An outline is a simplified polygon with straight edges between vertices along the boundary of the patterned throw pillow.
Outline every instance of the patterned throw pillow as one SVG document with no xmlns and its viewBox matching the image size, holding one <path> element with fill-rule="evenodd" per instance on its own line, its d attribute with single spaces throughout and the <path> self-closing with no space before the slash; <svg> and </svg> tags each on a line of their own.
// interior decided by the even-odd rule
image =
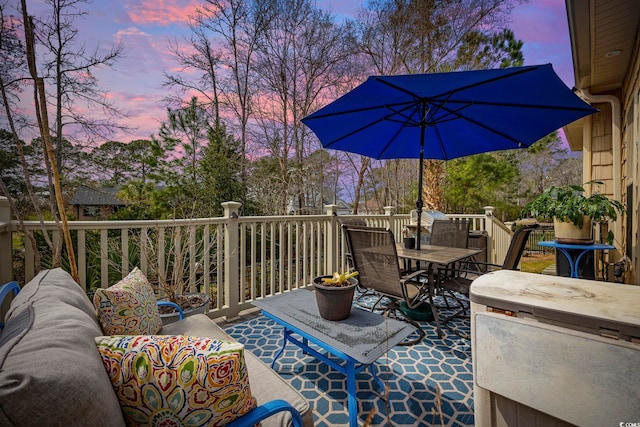
<svg viewBox="0 0 640 427">
<path fill-rule="evenodd" d="M 121 281 L 106 289 L 98 289 L 93 298 L 93 303 L 97 310 L 97 317 L 105 335 L 141 335 L 158 333 L 162 327 L 162 320 L 159 313 L 153 289 L 144 274 L 136 267 Z"/>
<path fill-rule="evenodd" d="M 95 339 L 104 364 L 120 402 L 127 424 L 133 426 L 222 426 L 256 407 L 256 401 L 251 392 L 244 357 L 244 346 L 239 343 L 222 342 L 214 339 L 183 336 L 102 336 Z"/>
</svg>

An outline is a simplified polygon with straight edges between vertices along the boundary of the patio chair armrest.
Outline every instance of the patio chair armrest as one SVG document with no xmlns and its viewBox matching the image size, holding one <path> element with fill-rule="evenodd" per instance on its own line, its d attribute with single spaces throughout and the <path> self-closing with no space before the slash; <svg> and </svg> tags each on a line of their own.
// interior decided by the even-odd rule
<svg viewBox="0 0 640 427">
<path fill-rule="evenodd" d="M 499 270 L 503 268 L 501 265 L 491 263 L 474 261 L 472 262 L 468 262 L 468 265 L 477 267 L 477 269 L 467 268 L 461 268 L 441 267 L 437 268 L 437 275 L 439 276 L 443 274 L 450 273 L 471 273 L 481 275 L 494 270 Z M 480 267 L 485 266 L 487 271 L 481 271 Z"/>
<path fill-rule="evenodd" d="M 416 281 L 416 278 L 423 275 L 428 276 L 431 272 L 431 270 L 416 270 L 418 271 L 413 271 L 410 273 L 402 277 L 401 280 L 403 282 L 412 281 Z"/>
<path fill-rule="evenodd" d="M 9 293 L 13 292 L 14 297 L 15 296 L 19 293 L 21 289 L 17 282 L 16 281 L 12 281 L 0 286 L 0 304 L 2 304 Z"/>
<path fill-rule="evenodd" d="M 160 300 L 161 301 L 157 301 L 157 305 L 160 306 L 166 306 L 175 308 L 178 313 L 179 319 L 180 320 L 184 319 L 184 313 L 182 309 L 179 305 L 175 303 L 170 301 Z"/>
<path fill-rule="evenodd" d="M 12 292 L 14 297 L 19 293 L 21 289 L 17 282 L 13 281 L 5 284 L 0 287 L 0 307 L 3 303 L 5 298 Z M 0 319 L 0 329 L 1 331 L 4 327 L 3 319 Z"/>
<path fill-rule="evenodd" d="M 419 306 L 422 302 L 423 298 L 430 293 L 430 285 L 432 281 L 430 277 L 434 270 L 418 270 L 408 274 L 400 279 L 400 286 L 403 298 L 409 309 L 413 309 Z M 408 289 L 408 284 L 416 288 L 418 292 L 411 298 Z M 427 280 L 423 281 L 418 280 L 420 276 L 425 276 Z"/>
<path fill-rule="evenodd" d="M 293 427 L 302 427 L 303 425 L 302 418 L 299 412 L 292 405 L 285 401 L 280 399 L 276 399 L 265 403 L 253 409 L 241 417 L 227 424 L 228 427 L 247 427 L 255 425 L 261 421 L 277 413 L 285 411 L 290 412 L 292 417 L 292 423 Z"/>
</svg>

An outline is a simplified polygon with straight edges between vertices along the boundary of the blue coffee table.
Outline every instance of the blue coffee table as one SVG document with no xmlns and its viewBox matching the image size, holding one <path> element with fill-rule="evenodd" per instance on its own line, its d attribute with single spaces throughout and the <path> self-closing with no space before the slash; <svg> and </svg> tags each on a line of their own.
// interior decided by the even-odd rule
<svg viewBox="0 0 640 427">
<path fill-rule="evenodd" d="M 374 362 L 385 354 L 389 349 L 402 341 L 414 332 L 416 328 L 407 323 L 353 307 L 350 317 L 341 321 L 329 321 L 320 317 L 313 292 L 308 290 L 300 289 L 252 302 L 261 309 L 263 314 L 283 327 L 283 345 L 272 361 L 272 369 L 289 341 L 346 376 L 347 384 L 349 422 L 352 427 L 358 427 L 358 410 L 356 396 L 356 375 L 368 366 L 374 379 L 384 391 L 384 385 L 375 372 Z M 339 363 L 310 347 L 309 342 L 315 344 L 344 363 Z"/>
</svg>

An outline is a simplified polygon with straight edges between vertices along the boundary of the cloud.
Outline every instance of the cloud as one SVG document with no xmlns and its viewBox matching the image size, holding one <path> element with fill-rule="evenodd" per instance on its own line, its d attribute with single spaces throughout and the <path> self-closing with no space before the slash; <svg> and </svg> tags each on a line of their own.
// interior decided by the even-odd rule
<svg viewBox="0 0 640 427">
<path fill-rule="evenodd" d="M 153 134 L 157 135 L 162 121 L 166 116 L 166 108 L 163 102 L 161 102 L 161 96 L 157 94 L 155 95 L 138 93 L 118 92 L 111 94 L 119 105 L 126 105 L 126 111 L 127 117 L 118 120 L 119 124 L 134 128 L 130 133 L 117 132 L 113 139 L 124 142 L 137 139 L 149 139 Z"/>
<path fill-rule="evenodd" d="M 129 117 L 118 120 L 120 124 L 135 128 L 132 134 L 118 132 L 113 139 L 123 141 L 141 138 L 148 139 L 151 134 L 157 134 L 160 126 L 160 121 L 166 117 L 166 104 L 163 100 L 167 90 L 163 88 L 163 78 L 162 71 L 171 62 L 166 47 L 166 40 L 135 26 L 118 29 L 112 36 L 117 42 L 122 41 L 125 47 L 125 56 L 118 61 L 112 68 L 96 71 L 102 86 L 108 91 L 107 98 L 124 113 Z"/>
<path fill-rule="evenodd" d="M 167 48 L 167 39 L 153 34 L 148 33 L 135 26 L 132 26 L 127 28 L 121 29 L 114 33 L 113 37 L 116 43 L 122 42 L 125 48 L 125 54 L 113 68 L 131 78 L 140 78 L 145 84 L 152 83 L 156 83 L 161 79 L 163 70 L 172 65 L 172 60 L 171 55 Z M 127 81 L 120 81 L 120 84 L 126 86 Z"/>
<path fill-rule="evenodd" d="M 148 34 L 135 27 L 128 27 L 130 28 L 123 29 L 116 32 L 115 35 L 116 39 L 120 39 L 126 37 L 137 37 L 141 36 L 144 37 L 148 36 Z"/>
<path fill-rule="evenodd" d="M 155 25 L 166 26 L 174 24 L 185 24 L 189 22 L 189 17 L 195 14 L 196 10 L 200 5 L 196 0 L 144 0 L 140 1 L 130 1 L 125 6 L 129 18 L 131 22 L 139 25 Z"/>
</svg>

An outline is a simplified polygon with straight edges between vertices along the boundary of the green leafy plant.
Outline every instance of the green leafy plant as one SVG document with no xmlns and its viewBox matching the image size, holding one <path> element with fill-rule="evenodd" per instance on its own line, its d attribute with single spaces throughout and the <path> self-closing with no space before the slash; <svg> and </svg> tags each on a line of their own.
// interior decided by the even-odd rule
<svg viewBox="0 0 640 427">
<path fill-rule="evenodd" d="M 624 215 L 625 206 L 617 200 L 612 200 L 597 192 L 587 197 L 584 188 L 578 185 L 568 185 L 566 186 L 553 186 L 548 188 L 539 196 L 525 207 L 525 214 L 529 214 L 538 218 L 557 219 L 572 223 L 578 227 L 582 227 L 585 216 L 596 222 L 608 220 L 617 220 L 618 214 Z M 594 184 L 601 185 L 604 183 L 597 181 L 591 181 L 586 184 Z"/>
</svg>

